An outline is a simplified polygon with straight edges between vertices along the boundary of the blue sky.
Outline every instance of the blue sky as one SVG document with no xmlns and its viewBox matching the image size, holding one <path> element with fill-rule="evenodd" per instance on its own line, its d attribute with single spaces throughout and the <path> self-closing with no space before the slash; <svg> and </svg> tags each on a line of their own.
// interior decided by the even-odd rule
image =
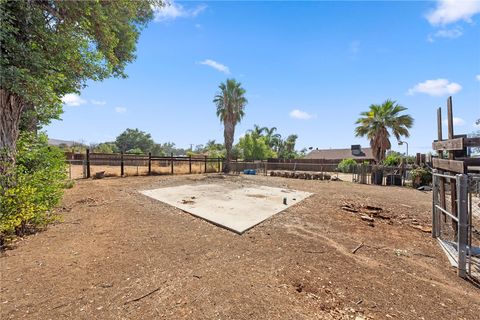
<svg viewBox="0 0 480 320">
<path fill-rule="evenodd" d="M 249 101 L 245 117 L 236 130 L 236 139 L 255 124 L 277 128 L 283 136 L 296 132 L 299 137 L 297 147 L 342 148 L 356 143 L 368 146 L 368 140 L 354 137 L 355 119 L 373 103 L 380 103 L 389 98 L 407 107 L 415 122 L 408 140 L 411 152 L 427 152 L 436 136 L 436 108 L 442 106 L 446 115 L 446 100 L 449 94 L 453 96 L 456 133 L 467 133 L 480 129 L 474 126 L 475 119 L 480 118 L 480 1 L 472 0 L 464 2 L 446 0 L 427 2 L 398 1 L 342 2 L 315 1 L 305 2 L 174 2 L 166 9 L 157 10 L 156 17 L 142 33 L 137 47 L 137 60 L 126 68 L 128 79 L 111 79 L 101 82 L 92 82 L 78 95 L 65 96 L 63 120 L 54 122 L 45 129 L 51 138 L 89 142 L 111 141 L 126 128 L 138 128 L 151 134 L 156 142 L 174 142 L 180 147 L 205 143 L 209 139 L 223 140 L 223 128 L 217 118 L 212 100 L 219 84 L 227 78 L 234 78 L 243 83 Z M 405 152 L 404 146 L 399 146 L 392 140 L 393 149 Z"/>
</svg>

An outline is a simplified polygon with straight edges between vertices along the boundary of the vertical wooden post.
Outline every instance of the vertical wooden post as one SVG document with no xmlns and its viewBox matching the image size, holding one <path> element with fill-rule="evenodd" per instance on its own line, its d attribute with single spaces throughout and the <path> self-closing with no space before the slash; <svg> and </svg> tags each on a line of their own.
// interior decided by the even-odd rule
<svg viewBox="0 0 480 320">
<path fill-rule="evenodd" d="M 148 175 L 151 175 L 151 152 L 149 152 L 148 155 Z"/>
<path fill-rule="evenodd" d="M 463 174 L 458 174 L 456 179 L 458 206 L 458 250 L 458 276 L 466 279 L 467 273 L 467 263 L 466 258 L 467 254 L 468 234 L 468 191 L 467 187 L 468 183 L 468 179 L 467 175 Z"/>
<path fill-rule="evenodd" d="M 173 176 L 174 172 L 174 166 L 173 155 L 173 151 L 171 154 L 171 173 Z"/>
<path fill-rule="evenodd" d="M 452 99 L 451 95 L 447 100 L 447 106 L 448 128 L 448 139 L 454 139 L 453 120 Z M 452 215 L 457 216 L 457 205 L 456 201 L 457 197 L 456 186 L 456 182 L 452 179 L 450 179 L 451 206 L 452 212 L 451 210 Z M 452 221 L 452 226 L 456 234 L 457 234 L 458 229 L 456 221 Z M 448 151 L 449 160 L 454 160 L 454 151 Z"/>
<path fill-rule="evenodd" d="M 91 174 L 90 167 L 90 150 L 88 149 L 86 149 L 86 178 L 90 178 Z"/>
<path fill-rule="evenodd" d="M 443 177 L 439 177 L 438 181 L 440 194 L 440 206 L 444 209 L 446 209 L 445 188 L 445 180 Z M 437 108 L 437 138 L 438 142 L 443 140 L 442 127 L 442 119 L 441 108 Z M 438 153 L 439 158 L 443 158 L 443 151 L 439 150 Z M 443 212 L 444 221 L 446 222 L 446 217 L 447 217 Z M 442 174 L 444 170 L 438 170 L 438 173 Z"/>
<path fill-rule="evenodd" d="M 205 154 L 204 161 L 204 170 L 206 174 L 207 172 L 207 157 Z"/>
<path fill-rule="evenodd" d="M 124 154 L 122 150 L 121 155 L 121 177 L 125 176 L 124 175 Z"/>
<path fill-rule="evenodd" d="M 193 156 L 189 155 L 189 173 L 192 174 L 192 157 Z"/>
</svg>

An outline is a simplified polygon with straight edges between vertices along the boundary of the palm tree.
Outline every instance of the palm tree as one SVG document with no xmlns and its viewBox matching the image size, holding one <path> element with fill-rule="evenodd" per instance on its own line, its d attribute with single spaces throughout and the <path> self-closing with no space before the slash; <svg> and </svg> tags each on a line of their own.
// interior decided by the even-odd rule
<svg viewBox="0 0 480 320">
<path fill-rule="evenodd" d="M 245 92 L 240 83 L 233 79 L 227 79 L 226 82 L 220 84 L 219 87 L 220 91 L 215 96 L 213 100 L 217 108 L 216 114 L 224 125 L 224 136 L 226 152 L 226 158 L 223 170 L 227 174 L 230 170 L 231 152 L 234 139 L 235 128 L 236 124 L 240 122 L 245 113 L 244 111 L 245 107 L 248 102 L 245 96 Z"/>
<path fill-rule="evenodd" d="M 254 129 L 251 129 L 247 131 L 247 132 L 251 133 L 254 138 L 258 138 L 262 136 L 264 131 L 268 130 L 268 128 L 266 127 L 260 127 L 259 125 L 255 124 L 254 125 Z"/>
<path fill-rule="evenodd" d="M 274 132 L 278 130 L 277 129 L 276 127 L 271 127 L 273 128 L 264 128 L 266 133 L 265 136 L 267 144 L 270 148 L 275 149 L 276 146 L 278 146 L 278 143 L 281 139 L 281 135 Z"/>
<path fill-rule="evenodd" d="M 370 141 L 370 145 L 372 149 L 373 155 L 377 163 L 381 162 L 385 157 L 386 150 L 391 149 L 391 144 L 389 139 L 390 135 L 390 131 L 398 141 L 402 136 L 409 137 L 409 133 L 408 129 L 412 127 L 414 120 L 410 115 L 406 114 L 401 115 L 400 113 L 408 109 L 391 100 L 386 100 L 382 105 L 372 104 L 369 111 L 363 112 L 359 115 L 363 116 L 355 122 L 360 125 L 355 128 L 355 136 L 360 137 L 366 136 Z"/>
</svg>

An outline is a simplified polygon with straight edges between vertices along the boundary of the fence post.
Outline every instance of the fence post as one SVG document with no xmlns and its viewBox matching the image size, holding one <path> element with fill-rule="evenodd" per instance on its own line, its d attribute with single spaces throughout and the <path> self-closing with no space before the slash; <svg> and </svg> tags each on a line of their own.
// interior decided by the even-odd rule
<svg viewBox="0 0 480 320">
<path fill-rule="evenodd" d="M 436 175 L 438 170 L 434 169 L 432 175 L 432 237 L 435 238 L 439 237 L 440 230 L 439 211 L 440 210 L 437 210 L 436 206 L 438 202 L 438 191 L 439 193 L 438 186 L 438 178 Z"/>
<path fill-rule="evenodd" d="M 151 152 L 149 152 L 148 157 L 148 175 L 151 175 Z"/>
<path fill-rule="evenodd" d="M 124 154 L 122 150 L 121 155 L 121 177 L 125 176 L 124 175 Z"/>
<path fill-rule="evenodd" d="M 458 174 L 456 183 L 458 207 L 457 215 L 458 219 L 458 276 L 464 278 L 466 277 L 466 270 L 467 272 L 466 263 L 467 265 L 466 257 L 467 253 L 468 231 L 468 188 L 467 190 L 468 179 L 467 175 L 463 174 Z"/>
<path fill-rule="evenodd" d="M 189 155 L 189 174 L 192 174 L 192 157 L 193 156 Z"/>
<path fill-rule="evenodd" d="M 171 173 L 173 176 L 174 172 L 174 168 L 173 157 L 173 151 L 171 154 Z"/>
<path fill-rule="evenodd" d="M 91 174 L 90 167 L 90 150 L 88 149 L 86 149 L 86 172 L 87 170 L 86 178 L 90 178 Z"/>
<path fill-rule="evenodd" d="M 204 170 L 206 174 L 207 172 L 207 157 L 205 154 L 204 161 Z"/>
</svg>

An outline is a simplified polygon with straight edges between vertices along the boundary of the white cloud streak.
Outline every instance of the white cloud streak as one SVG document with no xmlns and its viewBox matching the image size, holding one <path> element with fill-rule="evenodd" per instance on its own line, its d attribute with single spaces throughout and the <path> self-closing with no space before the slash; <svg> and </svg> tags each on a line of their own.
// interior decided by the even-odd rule
<svg viewBox="0 0 480 320">
<path fill-rule="evenodd" d="M 409 89 L 407 93 L 409 95 L 413 95 L 417 93 L 424 93 L 436 97 L 454 94 L 459 92 L 463 88 L 460 84 L 452 82 L 446 79 L 439 78 L 434 80 L 427 80 L 424 82 L 416 84 L 413 88 Z"/>
<path fill-rule="evenodd" d="M 453 125 L 456 126 L 462 126 L 466 123 L 465 122 L 462 118 L 457 117 L 453 117 Z M 444 121 L 443 119 L 443 123 L 446 127 L 448 125 L 448 121 L 446 118 Z"/>
<path fill-rule="evenodd" d="M 67 94 L 63 97 L 61 99 L 63 104 L 67 106 L 79 106 L 86 103 L 86 100 L 82 99 L 78 94 L 73 94 Z"/>
<path fill-rule="evenodd" d="M 445 25 L 457 22 L 462 20 L 471 23 L 472 21 L 472 17 L 480 12 L 480 0 L 438 0 L 437 3 L 436 8 L 428 13 L 426 17 L 430 24 L 436 26 L 441 25 Z"/>
<path fill-rule="evenodd" d="M 115 110 L 115 112 L 120 113 L 125 113 L 127 110 L 127 108 L 123 107 L 116 107 Z"/>
<path fill-rule="evenodd" d="M 207 6 L 203 4 L 197 6 L 189 9 L 180 4 L 175 3 L 173 0 L 168 2 L 165 6 L 161 7 L 154 7 L 154 21 L 159 22 L 167 21 L 177 19 L 175 18 L 180 18 L 195 17 L 205 10 Z"/>
<path fill-rule="evenodd" d="M 463 28 L 459 26 L 449 29 L 441 29 L 432 34 L 428 36 L 428 41 L 430 42 L 434 42 L 435 38 L 443 38 L 454 39 L 459 37 L 463 35 Z"/>
<path fill-rule="evenodd" d="M 480 74 L 476 75 L 476 80 L 479 81 L 480 81 Z"/>
<path fill-rule="evenodd" d="M 91 100 L 91 103 L 94 105 L 102 106 L 106 104 L 106 101 L 95 100 Z"/>
<path fill-rule="evenodd" d="M 315 116 L 304 111 L 297 109 L 293 109 L 289 114 L 290 117 L 295 119 L 304 120 L 308 120 L 316 117 Z"/>
<path fill-rule="evenodd" d="M 199 62 L 199 64 L 208 66 L 213 68 L 228 75 L 229 73 L 230 75 L 230 71 L 228 67 L 216 61 L 210 59 L 206 59 L 206 60 Z"/>
</svg>

